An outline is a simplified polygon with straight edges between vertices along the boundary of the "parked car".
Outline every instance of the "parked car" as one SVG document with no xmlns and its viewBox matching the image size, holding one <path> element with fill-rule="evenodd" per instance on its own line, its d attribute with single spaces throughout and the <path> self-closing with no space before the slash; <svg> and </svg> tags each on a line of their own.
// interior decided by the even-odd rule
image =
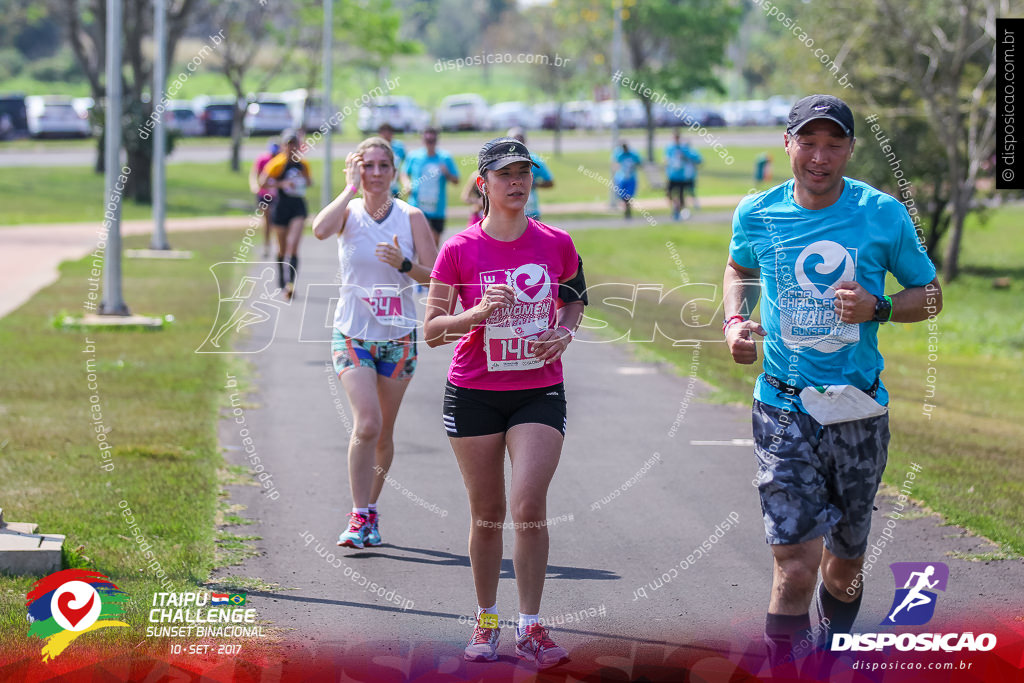
<svg viewBox="0 0 1024 683">
<path fill-rule="evenodd" d="M 194 109 L 203 125 L 203 136 L 230 136 L 234 111 L 239 104 L 234 97 L 212 97 L 202 96 L 194 100 Z"/>
<path fill-rule="evenodd" d="M 191 102 L 183 100 L 170 100 L 164 112 L 164 121 L 169 131 L 175 132 L 185 137 L 203 136 L 204 130 L 203 123 L 192 108 Z"/>
<path fill-rule="evenodd" d="M 81 113 L 75 109 L 72 98 L 64 96 L 27 96 L 25 100 L 27 127 L 30 135 L 37 138 L 48 137 L 90 137 L 91 128 L 86 114 Z"/>
<path fill-rule="evenodd" d="M 243 130 L 246 135 L 276 135 L 289 128 L 294 127 L 293 118 L 288 106 L 279 96 L 261 94 L 254 97 L 247 107 L 245 116 L 243 120 Z"/>
<path fill-rule="evenodd" d="M 690 126 L 694 122 L 706 128 L 725 126 L 726 122 L 722 115 L 707 106 L 701 105 L 677 103 L 671 113 L 671 121 L 667 125 L 671 127 L 683 127 Z"/>
<path fill-rule="evenodd" d="M 422 109 L 409 96 L 384 96 L 374 100 L 369 104 L 360 108 L 357 119 L 358 128 L 364 133 L 376 132 L 380 126 L 386 123 L 398 132 L 419 132 L 425 129 L 429 124 L 430 114 Z"/>
<path fill-rule="evenodd" d="M 29 136 L 25 99 L 25 95 L 12 93 L 0 95 L 0 140 Z"/>
<path fill-rule="evenodd" d="M 725 114 L 727 122 L 731 125 L 744 126 L 768 126 L 775 125 L 768 102 L 764 100 L 752 100 L 732 103 L 728 105 Z"/>
<path fill-rule="evenodd" d="M 546 130 L 553 130 L 556 126 L 556 121 L 560 121 L 559 128 L 566 130 L 574 127 L 566 115 L 565 109 L 563 105 L 561 118 L 558 115 L 558 104 L 554 102 L 545 102 L 533 106 L 533 110 L 540 123 L 540 127 Z"/>
<path fill-rule="evenodd" d="M 646 112 L 640 100 L 620 100 L 618 108 L 618 122 L 619 128 L 641 128 L 646 126 Z M 608 100 L 598 104 L 596 108 L 598 125 L 604 128 L 610 128 L 614 122 L 615 114 L 614 101 Z"/>
<path fill-rule="evenodd" d="M 595 105 L 592 101 L 571 101 L 563 105 L 563 119 L 567 128 L 591 129 L 596 127 L 595 114 Z"/>
<path fill-rule="evenodd" d="M 311 92 L 304 88 L 282 92 L 280 97 L 287 105 L 292 117 L 292 127 L 312 131 L 320 129 L 332 116 L 334 112 L 328 112 L 320 94 Z M 342 130 L 340 120 L 333 130 L 338 131 Z"/>
<path fill-rule="evenodd" d="M 514 127 L 521 127 L 528 130 L 537 129 L 540 125 L 540 120 L 531 107 L 523 102 L 515 101 L 497 103 L 491 106 L 488 111 L 489 129 L 494 130 L 504 130 Z"/>
<path fill-rule="evenodd" d="M 796 98 L 790 98 L 778 95 L 769 98 L 767 102 L 770 116 L 774 125 L 787 125 L 789 112 L 796 101 Z"/>
<path fill-rule="evenodd" d="M 442 101 L 437 114 L 438 126 L 443 130 L 484 130 L 488 123 L 488 106 L 483 97 L 475 94 L 460 94 L 445 97 Z"/>
</svg>

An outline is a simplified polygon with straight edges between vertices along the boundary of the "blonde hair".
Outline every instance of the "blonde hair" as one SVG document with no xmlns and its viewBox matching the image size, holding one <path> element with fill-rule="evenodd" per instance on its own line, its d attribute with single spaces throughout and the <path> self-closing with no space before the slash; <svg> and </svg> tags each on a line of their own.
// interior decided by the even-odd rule
<svg viewBox="0 0 1024 683">
<path fill-rule="evenodd" d="M 362 141 L 354 151 L 358 154 L 362 154 L 367 150 L 376 147 L 383 148 L 387 153 L 393 168 L 395 165 L 394 152 L 388 141 L 381 137 L 377 136 L 373 136 Z"/>
</svg>

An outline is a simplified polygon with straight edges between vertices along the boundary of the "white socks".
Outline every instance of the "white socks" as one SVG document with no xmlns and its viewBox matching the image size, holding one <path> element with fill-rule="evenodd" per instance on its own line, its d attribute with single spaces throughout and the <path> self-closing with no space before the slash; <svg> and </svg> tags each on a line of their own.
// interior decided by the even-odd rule
<svg viewBox="0 0 1024 683">
<path fill-rule="evenodd" d="M 524 634 L 529 626 L 540 621 L 539 614 L 530 615 L 519 613 L 519 624 L 517 630 L 517 634 L 520 635 Z"/>
</svg>

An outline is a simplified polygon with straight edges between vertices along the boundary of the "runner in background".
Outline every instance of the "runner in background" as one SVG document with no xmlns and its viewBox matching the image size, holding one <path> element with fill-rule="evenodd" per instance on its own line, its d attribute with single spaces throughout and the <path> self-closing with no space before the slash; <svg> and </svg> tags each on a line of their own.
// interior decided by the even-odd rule
<svg viewBox="0 0 1024 683">
<path fill-rule="evenodd" d="M 477 603 L 477 624 L 463 656 L 468 660 L 495 661 L 499 638 L 497 598 L 506 511 L 504 460 L 507 447 L 512 464 L 509 500 L 515 532 L 513 559 L 519 599 L 519 622 L 516 631 L 516 653 L 543 670 L 568 660 L 567 651 L 554 643 L 538 619 L 548 559 L 547 491 L 561 454 L 567 416 L 560 358 L 569 345 L 582 318 L 585 295 L 581 261 L 568 233 L 528 218 L 524 212 L 533 181 L 531 156 L 525 145 L 512 138 L 498 138 L 485 144 L 478 156 L 478 187 L 484 198 L 484 220 L 447 240 L 433 269 L 424 327 L 427 344 L 433 347 L 458 340 L 445 389 L 442 419 L 466 485 L 472 520 L 468 545 Z M 462 311 L 455 315 L 456 303 L 462 304 Z"/>
<path fill-rule="evenodd" d="M 313 183 L 309 167 L 300 150 L 301 140 L 295 132 L 289 130 L 282 133 L 283 150 L 267 163 L 259 177 L 260 186 L 278 190 L 278 197 L 274 204 L 271 221 L 278 239 L 278 259 L 279 281 L 287 300 L 294 296 L 294 286 L 298 268 L 298 249 L 308 211 L 305 199 L 306 191 Z"/>
<path fill-rule="evenodd" d="M 377 503 L 394 455 L 393 433 L 399 407 L 416 365 L 416 312 L 411 288 L 415 282 L 427 283 L 437 252 L 423 213 L 391 195 L 391 184 L 396 174 L 392 150 L 384 138 L 366 138 L 346 159 L 346 189 L 313 220 L 314 235 L 322 240 L 338 234 L 339 271 L 341 275 L 341 291 L 335 313 L 332 346 L 334 366 L 354 413 L 354 427 L 348 449 L 350 486 L 353 502 L 347 530 L 340 535 L 338 545 L 356 548 L 381 545 Z M 362 186 L 362 198 L 355 197 Z"/>
<path fill-rule="evenodd" d="M 539 198 L 536 189 L 541 188 L 548 189 L 554 186 L 553 176 L 547 166 L 538 155 L 531 153 L 531 160 L 534 165 L 533 175 L 534 179 L 533 184 L 525 210 L 525 216 L 540 220 Z M 521 127 L 513 127 L 508 131 L 507 136 L 527 145 L 525 130 Z"/>
<path fill-rule="evenodd" d="M 467 222 L 467 228 L 481 221 L 484 216 L 483 211 L 484 199 L 477 185 L 478 171 L 473 171 L 470 175 L 461 196 L 462 201 L 470 206 L 472 210 Z"/>
<path fill-rule="evenodd" d="M 693 196 L 695 208 L 697 203 L 695 191 L 697 176 L 697 166 L 702 163 L 702 156 L 692 148 L 689 143 L 682 140 L 680 132 L 678 128 L 673 131 L 673 143 L 667 146 L 665 150 L 666 162 L 666 171 L 668 179 L 668 197 L 671 202 L 673 220 L 688 219 L 691 212 L 685 207 L 685 195 L 687 191 Z"/>
<path fill-rule="evenodd" d="M 446 152 L 437 148 L 438 132 L 433 128 L 429 128 L 424 131 L 423 140 L 425 147 L 410 153 L 402 168 L 402 179 L 408 196 L 409 204 L 418 208 L 424 213 L 434 234 L 435 244 L 439 246 L 445 225 L 446 207 L 446 191 L 448 182 L 459 183 L 458 171 L 454 159 Z"/>
<path fill-rule="evenodd" d="M 260 185 L 259 180 L 261 173 L 268 162 L 280 152 L 280 146 L 275 139 L 268 142 L 267 151 L 258 156 L 251 169 L 249 179 L 250 190 L 255 195 L 257 211 L 262 211 L 262 215 L 264 227 L 264 243 L 263 258 L 267 259 L 270 255 L 270 241 L 271 217 L 276 191 Z"/>
<path fill-rule="evenodd" d="M 393 197 L 399 197 L 401 193 L 401 189 L 397 171 L 401 169 L 407 155 L 406 149 L 403 142 L 399 140 L 394 140 L 394 130 L 391 125 L 387 123 L 382 123 L 378 130 L 378 135 L 387 141 L 391 147 L 395 158 L 396 177 L 391 184 L 391 192 Z"/>
<path fill-rule="evenodd" d="M 624 215 L 626 219 L 631 219 L 631 202 L 636 190 L 637 180 L 636 176 L 638 167 L 642 164 L 642 158 L 634 151 L 630 149 L 628 143 L 624 141 L 621 145 L 620 149 L 613 153 L 612 160 L 617 164 L 614 179 L 616 195 L 620 198 L 624 205 Z"/>
</svg>

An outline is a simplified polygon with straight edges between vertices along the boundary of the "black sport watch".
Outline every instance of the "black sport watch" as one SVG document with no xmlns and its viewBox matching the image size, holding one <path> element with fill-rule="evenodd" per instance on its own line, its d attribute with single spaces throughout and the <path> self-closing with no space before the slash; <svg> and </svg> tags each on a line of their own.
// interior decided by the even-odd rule
<svg viewBox="0 0 1024 683">
<path fill-rule="evenodd" d="M 404 258 L 399 268 L 398 267 L 399 272 L 404 273 L 411 271 L 413 264 L 409 258 Z"/>
<path fill-rule="evenodd" d="M 883 295 L 881 296 L 876 296 L 876 302 L 874 316 L 872 319 L 873 322 L 886 323 L 890 321 L 892 314 L 892 304 L 891 297 Z"/>
</svg>

